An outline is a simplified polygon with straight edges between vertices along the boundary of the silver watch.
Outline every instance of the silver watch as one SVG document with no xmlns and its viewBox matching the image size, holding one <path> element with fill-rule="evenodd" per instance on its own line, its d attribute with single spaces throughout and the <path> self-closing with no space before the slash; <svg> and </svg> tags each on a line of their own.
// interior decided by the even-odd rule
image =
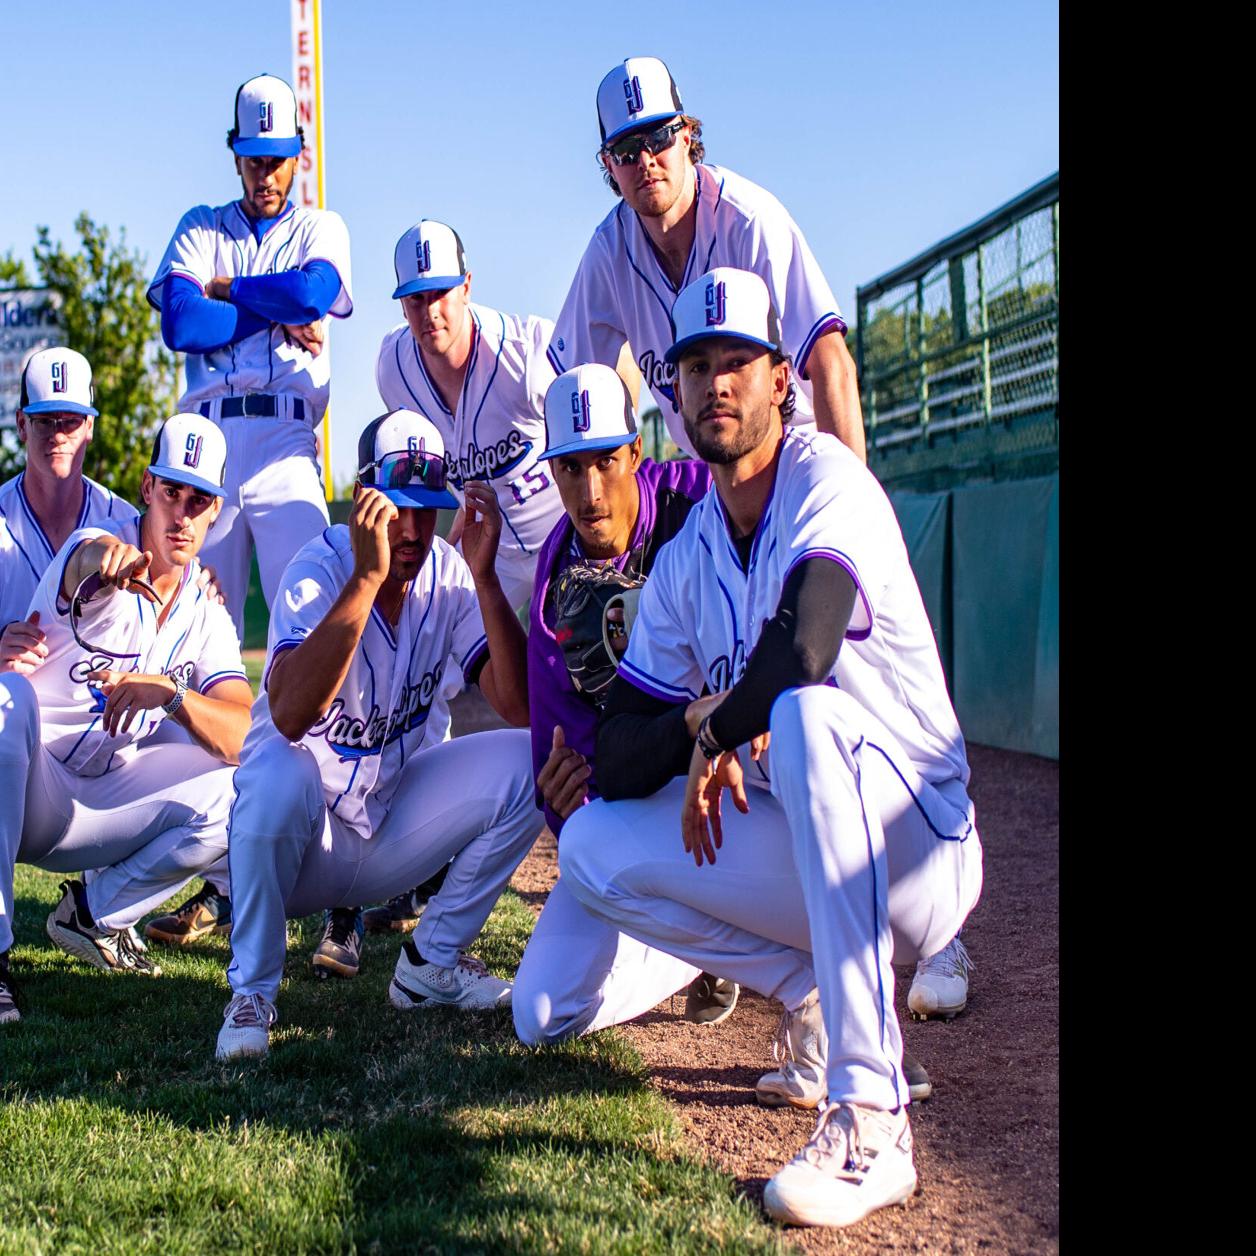
<svg viewBox="0 0 1256 1256">
<path fill-rule="evenodd" d="M 176 688 L 175 693 L 169 702 L 163 705 L 161 709 L 169 716 L 173 716 L 182 706 L 188 686 L 182 676 L 176 673 L 166 673 L 174 681 Z"/>
</svg>

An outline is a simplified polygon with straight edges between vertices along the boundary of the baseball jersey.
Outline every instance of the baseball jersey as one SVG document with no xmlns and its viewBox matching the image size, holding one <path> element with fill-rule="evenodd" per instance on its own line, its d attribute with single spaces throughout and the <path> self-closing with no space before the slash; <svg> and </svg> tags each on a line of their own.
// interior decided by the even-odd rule
<svg viewBox="0 0 1256 1256">
<path fill-rule="evenodd" d="M 847 331 L 834 296 L 803 235 L 781 203 L 766 190 L 729 170 L 700 164 L 695 169 L 696 224 L 694 241 L 680 286 L 672 286 L 636 213 L 622 200 L 598 226 L 582 258 L 555 327 L 547 354 L 556 373 L 590 361 L 614 367 L 625 339 L 631 344 L 644 380 L 660 406 L 671 437 L 682 450 L 694 456 L 674 395 L 675 368 L 663 356 L 675 340 L 671 309 L 680 291 L 697 277 L 720 265 L 755 272 L 765 281 L 781 321 L 783 344 L 793 361 L 797 394 L 793 425 L 814 425 L 810 382 L 803 377 L 815 339 L 831 330 Z"/>
<path fill-rule="evenodd" d="M 164 282 L 171 274 L 185 277 L 203 289 L 213 277 L 257 276 L 297 269 L 316 258 L 331 262 L 340 277 L 341 288 L 328 313 L 340 319 L 352 314 L 349 241 L 347 229 L 338 213 L 289 205 L 258 239 L 238 201 L 216 208 L 200 205 L 184 214 L 148 288 L 148 301 L 160 310 Z M 224 395 L 254 392 L 297 395 L 309 406 L 311 422 L 320 420 L 329 398 L 330 356 L 328 343 L 316 358 L 298 344 L 286 344 L 282 328 L 276 325 L 209 353 L 186 355 L 187 388 L 179 403 L 181 411 L 195 410 L 203 401 Z"/>
<path fill-rule="evenodd" d="M 536 316 L 521 318 L 471 303 L 472 341 L 462 392 L 452 413 L 425 369 L 419 347 L 405 322 L 390 330 L 383 340 L 376 364 L 376 383 L 386 409 L 414 409 L 435 422 L 445 442 L 453 487 L 458 491 L 468 479 L 486 480 L 495 490 L 504 520 L 500 547 L 535 556 L 563 509 L 557 489 L 539 455 L 545 448 L 544 396 L 553 377 L 544 355 L 554 327 L 550 321 Z"/>
<path fill-rule="evenodd" d="M 570 518 L 564 513 L 545 543 L 538 560 L 535 593 L 531 601 L 528 646 L 529 706 L 534 774 L 538 776 L 550 753 L 554 725 L 563 726 L 565 743 L 593 762 L 598 714 L 593 704 L 575 689 L 560 646 L 546 617 L 549 587 L 563 569 L 577 561 L 587 561 Z M 712 481 L 708 466 L 700 461 L 690 460 L 655 463 L 645 458 L 635 472 L 640 496 L 638 514 L 629 543 L 628 555 L 641 547 L 640 573 L 648 576 L 662 547 L 677 534 L 694 503 L 706 494 Z M 564 822 L 542 800 L 538 791 L 538 805 L 542 805 L 551 831 L 558 835 Z M 599 797 L 594 776 L 588 781 L 588 797 Z"/>
<path fill-rule="evenodd" d="M 140 547 L 140 524 L 137 518 L 109 531 L 94 526 L 74 532 L 46 569 L 28 608 L 38 611 L 50 654 L 28 678 L 39 697 L 43 744 L 54 757 L 80 776 L 101 776 L 133 758 L 135 746 L 167 717 L 160 708 L 141 712 L 128 731 L 112 737 L 99 728 L 106 696 L 85 678 L 96 669 L 182 676 L 188 688 L 204 694 L 227 679 L 247 680 L 234 627 L 225 608 L 196 587 L 201 565 L 195 558 L 185 568 L 164 623 L 157 626 L 158 609 L 139 594 L 117 591 L 88 600 L 79 619 L 78 635 L 101 651 L 89 652 L 76 643 L 69 624 L 69 605 L 59 592 L 67 560 L 80 543 L 111 534 Z"/>
<path fill-rule="evenodd" d="M 430 708 L 439 691 L 442 674 L 451 655 L 465 674 L 472 674 L 488 647 L 471 573 L 460 555 L 437 536 L 403 603 L 396 628 L 373 607 L 344 681 L 328 709 L 301 739 L 318 761 L 327 808 L 360 836 L 369 837 L 385 818 L 405 764 L 422 748 Z M 322 621 L 353 572 L 354 562 L 348 526 L 335 524 L 301 548 L 288 566 L 271 609 L 266 677 L 279 655 L 298 646 Z M 253 709 L 253 723 L 242 751 L 242 761 L 267 738 L 282 735 L 273 728 L 265 682 Z"/>
<path fill-rule="evenodd" d="M 28 499 L 24 487 L 25 471 L 0 485 L 0 630 L 10 622 L 27 617 L 31 600 L 43 574 L 55 556 L 55 552 Z M 103 486 L 84 476 L 82 503 L 75 522 L 75 530 L 93 526 L 109 528 L 138 518 L 135 508 Z"/>
<path fill-rule="evenodd" d="M 846 691 L 890 730 L 923 778 L 935 785 L 969 778 L 964 743 L 947 691 L 935 641 L 894 512 L 882 488 L 860 459 L 829 434 L 787 429 L 783 440 L 775 482 L 757 529 L 745 571 L 730 536 L 719 494 L 711 491 L 691 513 L 680 535 L 662 550 L 640 599 L 638 616 L 619 672 L 643 691 L 670 702 L 692 701 L 708 684 L 712 693 L 727 690 L 740 678 L 766 620 L 775 614 L 787 574 L 800 562 L 817 556 L 840 564 L 857 584 L 856 603 L 829 682 Z M 747 769 L 747 778 L 762 786 L 768 778 L 767 756 Z"/>
</svg>

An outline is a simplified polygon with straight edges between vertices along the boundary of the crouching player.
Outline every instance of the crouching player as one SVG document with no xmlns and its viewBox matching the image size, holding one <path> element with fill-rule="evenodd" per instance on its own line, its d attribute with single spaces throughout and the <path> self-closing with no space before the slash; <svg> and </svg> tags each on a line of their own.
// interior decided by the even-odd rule
<svg viewBox="0 0 1256 1256">
<path fill-rule="evenodd" d="M 161 972 L 133 943 L 129 926 L 224 854 L 233 769 L 249 727 L 251 698 L 233 625 L 224 607 L 198 586 L 198 554 L 220 509 L 227 446 L 218 427 L 199 415 L 178 414 L 162 425 L 142 487 L 145 515 L 117 525 L 115 533 L 89 527 L 71 533 L 44 573 L 28 609 L 38 613 L 45 652 L 28 659 L 26 675 L 6 670 L 0 678 L 0 1022 L 19 1019 L 5 957 L 11 945 L 14 865 L 17 860 L 62 873 L 94 872 L 62 883 L 63 898 L 46 923 L 55 944 L 96 967 L 155 974 Z M 191 736 L 165 737 L 167 719 Z"/>
<path fill-rule="evenodd" d="M 398 959 L 388 998 L 399 1009 L 445 1004 L 471 1009 L 509 1006 L 511 987 L 465 952 L 543 825 L 534 802 L 527 724 L 525 636 L 494 571 L 501 521 L 495 494 L 482 482 L 467 483 L 463 557 L 435 535 L 436 509 L 457 505 L 447 488 L 443 440 L 430 420 L 414 412 L 399 409 L 370 422 L 359 440 L 359 467 L 349 524 L 330 527 L 300 550 L 286 569 L 272 609 L 266 673 L 237 775 L 228 849 L 233 922 L 229 1001 L 217 1045 L 218 1059 L 267 1054 L 285 953 L 285 918 L 387 899 L 452 865 Z M 450 656 L 514 728 L 481 733 L 421 749 L 429 711 Z"/>
</svg>

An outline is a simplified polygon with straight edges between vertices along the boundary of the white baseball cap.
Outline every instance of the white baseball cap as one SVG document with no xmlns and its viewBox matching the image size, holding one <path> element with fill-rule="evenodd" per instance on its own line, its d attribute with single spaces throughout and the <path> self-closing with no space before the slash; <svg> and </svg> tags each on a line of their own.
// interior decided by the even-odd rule
<svg viewBox="0 0 1256 1256">
<path fill-rule="evenodd" d="M 394 299 L 420 292 L 448 289 L 463 283 L 468 272 L 464 249 L 460 237 L 451 227 L 434 220 L 422 220 L 405 232 L 398 242 L 394 252 L 394 264 L 397 286 L 393 294 Z"/>
<path fill-rule="evenodd" d="M 97 416 L 99 411 L 93 407 L 94 394 L 90 364 L 83 355 L 69 348 L 57 346 L 35 351 L 27 360 L 21 375 L 19 409 L 28 414 L 63 412 Z"/>
<path fill-rule="evenodd" d="M 544 402 L 547 447 L 538 457 L 543 460 L 578 452 L 612 449 L 631 442 L 637 438 L 638 432 L 630 394 L 616 371 L 602 364 L 585 364 L 566 371 L 549 386 Z"/>
<path fill-rule="evenodd" d="M 443 438 L 433 422 L 418 412 L 406 409 L 397 409 L 379 416 L 366 426 L 359 438 L 357 480 L 365 487 L 376 489 L 398 507 L 457 509 L 459 502 L 447 489 L 448 471 Z"/>
<path fill-rule="evenodd" d="M 604 146 L 624 133 L 653 122 L 662 122 L 684 112 L 679 91 L 665 63 L 656 57 L 630 57 L 607 73 L 598 86 L 597 101 L 599 125 Z"/>
<path fill-rule="evenodd" d="M 155 477 L 194 487 L 217 497 L 222 497 L 227 451 L 225 436 L 216 424 L 198 413 L 178 413 L 166 420 L 155 440 L 148 472 Z"/>
<path fill-rule="evenodd" d="M 247 81 L 238 89 L 235 104 L 235 123 L 229 139 L 232 150 L 239 156 L 259 156 L 296 157 L 302 150 L 302 139 L 298 131 L 297 103 L 293 91 L 286 81 L 272 75 L 261 75 Z"/>
<path fill-rule="evenodd" d="M 780 322 L 766 285 L 758 274 L 729 267 L 718 267 L 701 276 L 680 292 L 671 309 L 676 341 L 663 355 L 668 363 L 675 364 L 688 345 L 712 337 L 735 337 L 782 353 Z"/>
</svg>

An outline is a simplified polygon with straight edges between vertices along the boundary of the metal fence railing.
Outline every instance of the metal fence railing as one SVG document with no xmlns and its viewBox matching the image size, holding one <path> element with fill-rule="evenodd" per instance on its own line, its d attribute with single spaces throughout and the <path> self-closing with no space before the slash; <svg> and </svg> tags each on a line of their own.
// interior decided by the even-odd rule
<svg viewBox="0 0 1256 1256">
<path fill-rule="evenodd" d="M 989 215 L 858 290 L 857 357 L 870 467 L 884 483 L 932 489 L 972 478 L 1040 474 L 1059 466 L 1059 177 L 1057 172 Z"/>
</svg>

